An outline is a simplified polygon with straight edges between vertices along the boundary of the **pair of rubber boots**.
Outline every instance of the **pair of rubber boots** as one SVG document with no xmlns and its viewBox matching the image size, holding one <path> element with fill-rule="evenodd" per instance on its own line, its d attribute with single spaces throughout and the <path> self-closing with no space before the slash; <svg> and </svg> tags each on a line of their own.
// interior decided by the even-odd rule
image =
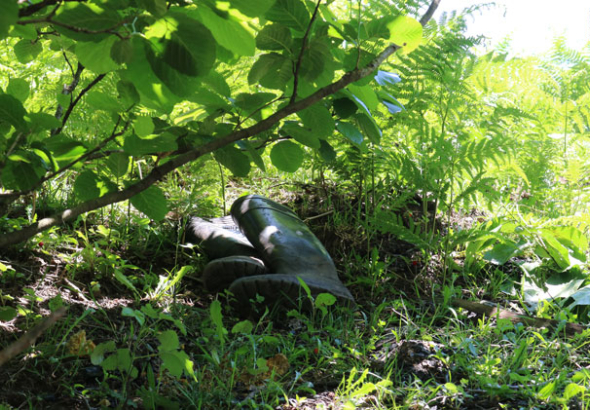
<svg viewBox="0 0 590 410">
<path fill-rule="evenodd" d="M 250 300 L 259 295 L 264 296 L 264 304 L 271 305 L 280 301 L 284 307 L 310 306 L 310 302 L 300 283 L 299 278 L 307 285 L 314 297 L 321 293 L 329 293 L 335 296 L 342 305 L 355 306 L 354 298 L 338 277 L 334 263 L 323 245 L 304 223 L 288 208 L 261 196 L 251 195 L 238 198 L 231 207 L 231 217 L 217 218 L 209 222 L 199 218 L 192 218 L 187 235 L 188 240 L 199 245 L 212 261 L 204 268 L 203 281 L 208 290 L 215 292 L 228 288 L 235 297 L 239 308 L 249 311 L 251 306 Z"/>
</svg>

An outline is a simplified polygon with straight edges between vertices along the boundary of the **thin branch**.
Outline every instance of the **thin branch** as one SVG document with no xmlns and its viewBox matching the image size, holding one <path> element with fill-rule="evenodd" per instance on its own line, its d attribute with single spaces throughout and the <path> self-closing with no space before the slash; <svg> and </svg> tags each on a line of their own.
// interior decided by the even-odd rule
<svg viewBox="0 0 590 410">
<path fill-rule="evenodd" d="M 390 56 L 401 48 L 397 44 L 391 44 L 366 66 L 362 68 L 357 68 L 347 73 L 337 81 L 319 89 L 314 93 L 307 97 L 289 104 L 265 119 L 247 128 L 235 131 L 224 137 L 215 140 L 182 154 L 155 168 L 144 178 L 120 191 L 113 192 L 86 202 L 48 218 L 44 218 L 18 231 L 0 235 L 0 248 L 23 241 L 53 226 L 59 225 L 80 215 L 102 207 L 129 199 L 145 190 L 162 179 L 169 173 L 186 164 L 195 160 L 200 157 L 237 141 L 248 138 L 270 129 L 280 121 L 288 116 L 313 105 L 328 96 L 336 93 L 351 84 L 370 75 Z M 432 0 L 436 2 L 441 0 Z"/>
<path fill-rule="evenodd" d="M 75 73 L 73 73 L 73 77 L 72 82 L 68 85 L 64 85 L 62 90 L 62 94 L 67 95 L 71 95 L 79 83 L 84 66 L 79 62 Z M 55 115 L 56 118 L 59 119 L 63 116 L 63 107 L 59 103 Z M 63 124 L 61 128 L 55 129 L 51 131 L 51 135 L 55 135 L 60 132 L 63 127 Z M 66 63 L 70 64 L 66 57 Z M 65 52 L 64 55 L 65 58 Z"/>
<path fill-rule="evenodd" d="M 61 132 L 65 126 L 68 119 L 77 103 L 81 100 L 82 96 L 86 93 L 102 80 L 105 76 L 105 74 L 100 74 L 80 92 L 76 98 L 71 102 L 63 118 L 61 127 L 58 128 L 52 131 L 52 135 L 55 135 Z"/>
<path fill-rule="evenodd" d="M 441 0 L 432 0 L 431 4 L 430 5 L 425 14 L 421 17 L 420 22 L 422 26 L 425 26 L 427 23 L 432 17 L 439 5 Z"/>
<path fill-rule="evenodd" d="M 25 333 L 24 335 L 0 352 L 0 367 L 8 361 L 32 345 L 39 336 L 65 315 L 66 311 L 66 307 L 60 307 L 59 309 L 52 313 L 38 324 Z"/>
<path fill-rule="evenodd" d="M 307 44 L 307 40 L 312 27 L 315 20 L 322 0 L 318 0 L 312 16 L 308 25 L 306 31 L 302 40 L 302 44 L 300 50 L 297 60 L 296 65 L 294 72 L 293 92 L 289 102 L 292 103 L 296 100 L 298 88 L 299 74 L 303 58 L 303 55 Z"/>
<path fill-rule="evenodd" d="M 44 18 L 24 20 L 18 21 L 17 24 L 22 25 L 45 23 L 46 24 L 51 24 L 55 26 L 59 26 L 78 33 L 91 34 L 111 34 L 116 36 L 122 39 L 127 38 L 120 33 L 116 29 L 132 21 L 129 17 L 118 22 L 114 25 L 108 28 L 99 30 L 92 30 L 80 27 L 72 26 L 68 24 L 53 20 L 49 17 L 44 17 Z"/>
<path fill-rule="evenodd" d="M 19 17 L 26 17 L 30 16 L 39 11 L 49 6 L 57 4 L 61 2 L 82 2 L 86 0 L 45 0 L 39 3 L 33 4 L 19 10 Z"/>
</svg>

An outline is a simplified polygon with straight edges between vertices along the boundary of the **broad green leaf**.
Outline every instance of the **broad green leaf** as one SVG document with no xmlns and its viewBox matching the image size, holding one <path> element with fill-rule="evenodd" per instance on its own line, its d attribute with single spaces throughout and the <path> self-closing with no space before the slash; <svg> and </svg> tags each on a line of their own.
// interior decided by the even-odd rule
<svg viewBox="0 0 590 410">
<path fill-rule="evenodd" d="M 111 57 L 111 50 L 114 44 L 117 40 L 115 36 L 110 36 L 99 42 L 78 42 L 76 45 L 75 52 L 79 62 L 83 64 L 87 68 L 97 74 L 102 74 L 119 69 L 119 65 Z"/>
<path fill-rule="evenodd" d="M 184 351 L 167 351 L 160 354 L 162 361 L 162 369 L 167 369 L 173 377 L 179 378 L 182 376 L 183 372 L 189 376 L 192 374 L 193 363 L 188 356 Z"/>
<path fill-rule="evenodd" d="M 253 144 L 247 141 L 242 140 L 237 143 L 240 148 L 245 149 L 250 157 L 251 161 L 255 163 L 256 166 L 264 172 L 266 172 L 266 169 L 264 161 L 260 155 L 264 152 L 263 148 L 259 151 L 253 147 Z"/>
<path fill-rule="evenodd" d="M 179 349 L 180 345 L 179 341 L 178 336 L 175 331 L 171 330 L 166 330 L 158 335 L 157 337 L 160 343 L 160 346 L 158 346 L 158 350 L 162 352 L 167 351 L 173 351 Z"/>
<path fill-rule="evenodd" d="M 232 328 L 231 333 L 235 334 L 238 333 L 247 334 L 251 334 L 254 328 L 254 326 L 251 321 L 247 320 L 245 320 L 235 324 Z"/>
<path fill-rule="evenodd" d="M 121 80 L 117 83 L 117 89 L 121 103 L 127 108 L 135 104 L 139 103 L 140 99 L 140 96 L 132 82 Z"/>
<path fill-rule="evenodd" d="M 6 322 L 11 320 L 15 318 L 18 314 L 17 310 L 12 307 L 4 306 L 6 307 L 0 307 L 0 321 Z"/>
<path fill-rule="evenodd" d="M 98 91 L 93 90 L 88 93 L 86 98 L 86 102 L 91 106 L 96 109 L 105 111 L 110 112 L 117 113 L 123 110 L 123 107 L 116 98 L 108 94 Z"/>
<path fill-rule="evenodd" d="M 12 37 L 16 37 L 29 40 L 33 40 L 37 39 L 38 35 L 36 28 L 33 24 L 27 25 L 21 25 L 16 24 L 12 28 L 9 35 Z M 0 19 L 7 16 L 5 14 L 0 14 Z"/>
<path fill-rule="evenodd" d="M 244 14 L 250 17 L 258 17 L 264 15 L 271 7 L 275 2 L 275 0 L 258 0 L 254 1 L 250 0 L 230 0 L 230 3 L 233 8 L 235 8 Z"/>
<path fill-rule="evenodd" d="M 24 102 L 28 98 L 30 90 L 29 83 L 25 80 L 21 78 L 10 78 L 6 91 L 6 93 L 11 95 L 18 99 L 19 101 Z"/>
<path fill-rule="evenodd" d="M 74 183 L 74 192 L 77 198 L 78 198 L 82 201 L 86 201 L 100 197 L 101 191 L 99 185 L 100 181 L 97 175 L 93 171 L 87 170 L 79 174 Z"/>
<path fill-rule="evenodd" d="M 261 50 L 285 50 L 289 51 L 292 43 L 292 37 L 289 28 L 279 24 L 272 24 L 266 26 L 260 31 L 256 37 L 256 47 Z"/>
<path fill-rule="evenodd" d="M 245 177 L 249 174 L 251 167 L 249 158 L 237 148 L 233 146 L 228 146 L 215 151 L 214 155 L 217 161 L 227 168 L 236 176 L 241 177 Z"/>
<path fill-rule="evenodd" d="M 98 344 L 93 350 L 90 356 L 92 364 L 96 365 L 100 365 L 104 361 L 104 357 L 105 353 L 112 352 L 116 350 L 116 346 L 115 342 L 111 340 L 111 341 L 106 342 Z"/>
<path fill-rule="evenodd" d="M 123 307 L 121 312 L 122 316 L 127 317 L 135 318 L 141 327 L 142 326 L 143 326 L 145 322 L 145 315 L 143 312 L 127 307 Z"/>
<path fill-rule="evenodd" d="M 271 7 L 265 16 L 268 20 L 279 23 L 293 29 L 301 32 L 305 32 L 310 22 L 310 15 L 304 3 L 300 0 L 277 0 L 272 8 Z"/>
<path fill-rule="evenodd" d="M 150 47 L 144 39 L 138 36 L 132 37 L 133 53 L 133 58 L 131 62 L 127 64 L 127 70 L 121 71 L 121 75 L 126 84 L 129 82 L 135 86 L 135 90 L 139 93 L 141 103 L 147 107 L 158 111 L 161 113 L 169 113 L 180 98 L 174 94 L 170 90 L 154 72 L 146 56 L 146 48 Z M 132 94 L 126 94 L 126 97 L 132 97 Z M 118 86 L 119 93 L 121 94 L 121 90 Z M 130 91 L 127 86 L 125 91 Z"/>
<path fill-rule="evenodd" d="M 310 42 L 305 51 L 302 62 L 300 74 L 304 79 L 310 82 L 314 82 L 320 78 L 324 72 L 326 65 L 332 63 L 332 55 L 328 46 L 321 40 L 317 39 Z"/>
<path fill-rule="evenodd" d="M 571 298 L 575 301 L 569 305 L 568 308 L 571 309 L 574 307 L 579 305 L 584 306 L 590 306 L 590 286 L 585 286 L 573 294 L 572 293 Z"/>
<path fill-rule="evenodd" d="M 28 113 L 26 116 L 29 124 L 29 128 L 33 131 L 44 130 L 48 130 L 55 129 L 61 126 L 61 121 L 54 116 L 46 113 L 38 112 L 40 113 Z"/>
<path fill-rule="evenodd" d="M 552 258 L 557 264 L 561 269 L 566 269 L 570 267 L 570 259 L 568 249 L 559 242 L 555 237 L 550 229 L 541 229 L 541 236 L 543 240 L 545 246 L 545 250 L 550 254 Z"/>
<path fill-rule="evenodd" d="M 317 134 L 313 132 L 313 128 L 302 127 L 295 122 L 291 121 L 287 121 L 281 129 L 281 133 L 285 135 L 293 138 L 300 143 L 314 149 L 320 149 L 320 139 Z"/>
<path fill-rule="evenodd" d="M 170 133 L 165 132 L 161 134 L 153 134 L 143 138 L 139 138 L 136 134 L 131 134 L 125 138 L 123 148 L 126 153 L 135 156 L 141 156 L 147 154 L 154 154 L 173 151 L 179 148 L 176 141 L 177 137 Z"/>
<path fill-rule="evenodd" d="M 556 382 L 554 381 L 549 381 L 545 386 L 541 388 L 537 394 L 537 397 L 541 400 L 547 400 L 552 396 L 554 395 L 556 388 Z"/>
<path fill-rule="evenodd" d="M 140 116 L 136 118 L 133 124 L 134 131 L 138 137 L 142 138 L 147 136 L 153 133 L 155 127 L 151 117 L 145 116 Z"/>
<path fill-rule="evenodd" d="M 355 114 L 358 109 L 357 105 L 352 101 L 348 98 L 338 98 L 333 101 L 333 108 L 336 115 L 342 119 L 345 119 Z"/>
<path fill-rule="evenodd" d="M 336 297 L 331 294 L 327 293 L 321 293 L 316 296 L 315 301 L 315 307 L 319 308 L 322 307 L 331 306 L 335 304 L 336 302 Z"/>
<path fill-rule="evenodd" d="M 161 17 L 166 14 L 168 9 L 166 0 L 141 0 L 143 7 L 149 12 L 156 17 Z"/>
<path fill-rule="evenodd" d="M 506 263 L 509 259 L 515 256 L 520 252 L 520 248 L 515 244 L 511 242 L 506 243 L 499 243 L 490 250 L 485 253 L 483 258 L 493 264 L 498 265 L 502 265 Z"/>
<path fill-rule="evenodd" d="M 335 160 L 337 156 L 336 152 L 332 146 L 326 141 L 324 140 L 320 140 L 320 146 L 319 153 L 321 158 L 327 163 L 329 163 Z"/>
<path fill-rule="evenodd" d="M 17 0 L 3 0 L 1 8 L 0 17 L 0 39 L 4 39 L 8 35 L 10 27 L 16 24 L 18 17 L 18 12 L 19 8 L 18 5 Z"/>
<path fill-rule="evenodd" d="M 582 395 L 587 392 L 587 388 L 578 384 L 574 383 L 569 383 L 565 388 L 563 398 L 567 401 L 578 395 L 582 394 Z"/>
<path fill-rule="evenodd" d="M 304 152 L 300 146 L 290 141 L 282 141 L 274 145 L 270 153 L 270 157 L 273 164 L 279 170 L 286 172 L 293 172 L 297 171 L 303 162 Z"/>
<path fill-rule="evenodd" d="M 41 160 L 33 153 L 21 152 L 19 151 L 9 157 L 0 173 L 0 177 L 5 189 L 18 190 L 27 190 L 34 187 L 45 173 Z"/>
<path fill-rule="evenodd" d="M 110 57 L 114 62 L 119 64 L 128 63 L 132 61 L 133 57 L 133 47 L 132 42 L 126 39 L 124 40 L 119 40 L 115 41 L 111 48 L 110 53 Z"/>
<path fill-rule="evenodd" d="M 402 110 L 402 108 L 394 104 L 387 101 L 382 101 L 382 104 L 385 105 L 388 110 L 391 114 L 395 114 L 401 112 Z"/>
<path fill-rule="evenodd" d="M 374 144 L 380 144 L 382 132 L 372 117 L 364 113 L 358 113 L 355 117 L 357 124 L 362 133 Z"/>
<path fill-rule="evenodd" d="M 322 103 L 317 103 L 310 107 L 298 112 L 297 115 L 306 127 L 311 130 L 318 137 L 324 139 L 333 134 L 335 127 L 334 121 L 328 109 Z"/>
<path fill-rule="evenodd" d="M 62 134 L 58 134 L 47 139 L 45 142 L 46 147 L 52 152 L 54 157 L 59 161 L 69 161 L 77 158 L 86 152 L 86 148 L 78 141 L 66 136 Z"/>
<path fill-rule="evenodd" d="M 376 110 L 379 104 L 379 100 L 377 95 L 371 87 L 367 85 L 363 86 L 359 86 L 352 84 L 347 87 L 350 92 L 356 97 L 361 100 L 370 111 Z"/>
<path fill-rule="evenodd" d="M 251 67 L 248 77 L 248 81 L 250 85 L 257 83 L 265 87 L 273 89 L 283 90 L 293 75 L 291 60 L 277 53 L 261 55 L 258 60 Z"/>
<path fill-rule="evenodd" d="M 224 343 L 227 332 L 228 333 L 223 324 L 223 318 L 221 304 L 218 300 L 214 300 L 210 305 L 209 312 L 211 320 L 214 325 L 216 329 L 217 335 L 221 343 Z"/>
<path fill-rule="evenodd" d="M 339 121 L 336 126 L 339 132 L 344 136 L 350 141 L 358 145 L 362 144 L 364 139 L 363 135 L 355 126 L 350 123 L 342 121 Z"/>
<path fill-rule="evenodd" d="M 94 3 L 65 2 L 59 7 L 53 20 L 68 26 L 94 31 L 106 31 L 110 29 L 115 29 L 120 23 L 120 18 L 117 12 L 109 8 L 104 8 Z M 100 34 L 91 34 L 70 30 L 64 27 L 56 25 L 55 27 L 57 31 L 66 36 L 75 40 L 82 41 L 100 41 L 110 36 L 108 33 Z"/>
<path fill-rule="evenodd" d="M 266 104 L 276 98 L 276 94 L 272 93 L 265 93 L 261 92 L 256 94 L 242 93 L 237 95 L 234 101 L 235 105 L 244 110 L 251 111 L 261 108 Z"/>
<path fill-rule="evenodd" d="M 250 32 L 239 23 L 229 18 L 225 18 L 221 17 L 204 4 L 197 9 L 200 20 L 211 32 L 218 44 L 237 55 L 244 56 L 253 56 L 256 44 L 254 38 Z"/>
<path fill-rule="evenodd" d="M 137 209 L 155 221 L 163 220 L 168 212 L 167 200 L 161 189 L 155 186 L 152 186 L 131 198 L 130 203 Z"/>
<path fill-rule="evenodd" d="M 14 45 L 13 49 L 18 61 L 21 63 L 26 64 L 30 62 L 36 58 L 43 50 L 43 46 L 40 42 L 23 39 Z"/>
<path fill-rule="evenodd" d="M 387 25 L 391 33 L 389 40 L 393 43 L 402 47 L 402 52 L 407 54 L 417 48 L 421 44 L 422 40 L 423 27 L 418 21 L 411 17 L 407 16 L 397 16 L 392 22 Z"/>
<path fill-rule="evenodd" d="M 397 74 L 379 70 L 378 69 L 377 73 L 374 78 L 379 85 L 382 86 L 387 87 L 385 86 L 393 85 L 401 81 L 401 77 Z"/>
<path fill-rule="evenodd" d="M 106 164 L 108 168 L 111 172 L 115 178 L 120 178 L 125 175 L 129 171 L 131 163 L 131 157 L 124 153 L 117 152 L 110 155 L 107 160 Z"/>
</svg>

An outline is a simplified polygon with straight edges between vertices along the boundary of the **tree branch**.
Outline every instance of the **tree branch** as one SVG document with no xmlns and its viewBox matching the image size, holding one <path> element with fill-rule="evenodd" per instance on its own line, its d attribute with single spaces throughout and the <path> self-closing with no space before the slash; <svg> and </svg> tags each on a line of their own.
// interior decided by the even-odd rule
<svg viewBox="0 0 590 410">
<path fill-rule="evenodd" d="M 68 85 L 63 86 L 62 94 L 67 95 L 71 95 L 79 83 L 84 67 L 80 62 L 77 67 L 76 72 L 73 72 L 73 77 L 72 82 Z M 58 104 L 55 115 L 56 118 L 59 119 L 62 117 L 63 111 L 63 106 Z M 51 131 L 51 135 L 55 135 L 60 132 L 63 127 L 63 125 L 59 128 Z M 64 52 L 64 58 L 66 59 L 66 63 L 70 66 L 70 70 L 72 67 Z"/>
<path fill-rule="evenodd" d="M 401 48 L 397 44 L 392 44 L 387 47 L 373 60 L 365 67 L 352 70 L 336 81 L 324 87 L 307 97 L 289 104 L 265 119 L 247 128 L 235 131 L 224 137 L 220 138 L 182 154 L 155 168 L 144 178 L 122 190 L 110 193 L 103 196 L 86 202 L 48 218 L 45 218 L 18 231 L 0 235 L 0 248 L 5 246 L 23 241 L 42 231 L 76 218 L 80 215 L 102 207 L 129 199 L 145 190 L 174 170 L 204 155 L 235 142 L 245 139 L 270 129 L 280 121 L 288 116 L 313 105 L 328 96 L 336 93 L 349 85 L 371 74 L 389 57 Z M 432 0 L 438 5 L 439 0 Z"/>
<path fill-rule="evenodd" d="M 431 4 L 430 5 L 425 14 L 421 17 L 420 22 L 422 26 L 425 26 L 427 23 L 432 17 L 439 5 L 441 0 L 432 0 Z"/>
<path fill-rule="evenodd" d="M 297 60 L 296 65 L 294 72 L 293 91 L 292 95 L 290 99 L 290 103 L 292 103 L 296 100 L 297 96 L 298 85 L 299 75 L 300 70 L 304 52 L 307 44 L 307 40 L 312 27 L 315 20 L 322 0 L 318 0 L 312 16 L 308 25 L 306 31 L 302 40 L 302 44 L 300 50 Z"/>
<path fill-rule="evenodd" d="M 39 11 L 49 6 L 57 4 L 60 2 L 82 2 L 86 0 L 45 0 L 39 3 L 33 4 L 19 10 L 19 17 L 26 17 L 30 16 Z"/>
</svg>

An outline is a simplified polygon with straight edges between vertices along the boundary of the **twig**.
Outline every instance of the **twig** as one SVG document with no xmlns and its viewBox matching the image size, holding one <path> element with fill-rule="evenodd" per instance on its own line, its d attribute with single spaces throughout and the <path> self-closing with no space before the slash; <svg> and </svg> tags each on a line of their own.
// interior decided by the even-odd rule
<svg viewBox="0 0 590 410">
<path fill-rule="evenodd" d="M 16 341 L 0 352 L 0 367 L 8 361 L 32 345 L 40 335 L 65 315 L 66 311 L 66 307 L 60 307 L 59 309 L 52 313 L 50 315 L 28 331 Z"/>
<path fill-rule="evenodd" d="M 80 27 L 72 26 L 68 24 L 57 21 L 51 19 L 51 16 L 37 19 L 22 20 L 17 22 L 17 24 L 22 25 L 45 23 L 46 24 L 51 24 L 55 26 L 59 26 L 78 33 L 91 34 L 111 34 L 116 36 L 122 39 L 127 38 L 120 33 L 116 29 L 132 21 L 130 18 L 124 19 L 118 22 L 114 25 L 108 28 L 99 30 L 92 30 Z"/>
<path fill-rule="evenodd" d="M 309 217 L 306 218 L 302 221 L 306 223 L 309 221 L 323 217 L 334 213 L 334 210 L 329 210 L 331 211 L 324 212 L 324 213 Z"/>
<path fill-rule="evenodd" d="M 502 319 L 508 319 L 515 323 L 520 323 L 537 328 L 546 327 L 554 329 L 558 328 L 562 322 L 550 319 L 537 318 L 525 315 L 520 315 L 511 311 L 494 306 L 490 306 L 475 302 L 462 299 L 456 299 L 451 302 L 453 306 L 462 308 L 471 311 L 480 315 L 485 315 L 491 318 L 496 317 Z M 571 336 L 583 332 L 588 329 L 581 325 L 573 323 L 565 323 L 565 333 Z"/>
<path fill-rule="evenodd" d="M 79 83 L 84 66 L 79 62 L 75 73 L 73 73 L 73 77 L 72 82 L 68 85 L 63 86 L 62 94 L 67 95 L 71 95 Z M 63 111 L 63 107 L 59 103 L 55 115 L 56 118 L 59 119 L 62 117 Z M 56 129 L 51 130 L 51 135 L 55 135 L 59 133 L 63 127 L 63 126 Z M 65 54 L 64 52 L 64 57 L 66 57 L 66 63 L 70 64 Z"/>
<path fill-rule="evenodd" d="M 308 37 L 312 26 L 317 16 L 318 10 L 322 0 L 318 0 L 312 16 L 308 25 L 306 31 L 302 40 L 302 43 L 294 72 L 293 92 L 289 102 L 292 103 L 296 100 L 297 96 L 298 87 L 299 73 L 301 65 L 303 59 L 303 55 L 306 47 Z"/>
<path fill-rule="evenodd" d="M 78 94 L 78 95 L 70 104 L 63 118 L 61 127 L 55 130 L 55 134 L 51 133 L 54 135 L 62 131 L 66 123 L 74 108 L 80 100 L 85 93 L 86 93 L 99 82 L 105 77 L 105 74 L 100 74 Z"/>
</svg>

